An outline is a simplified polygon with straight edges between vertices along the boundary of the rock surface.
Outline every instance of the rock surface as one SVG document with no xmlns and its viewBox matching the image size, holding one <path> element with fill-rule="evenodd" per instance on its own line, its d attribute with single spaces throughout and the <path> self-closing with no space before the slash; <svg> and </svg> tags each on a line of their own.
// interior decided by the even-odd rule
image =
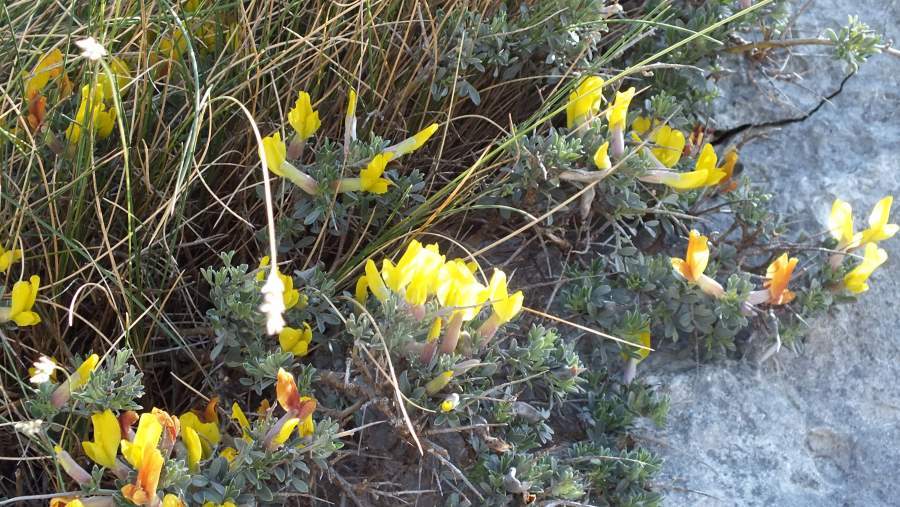
<svg viewBox="0 0 900 507">
<path fill-rule="evenodd" d="M 721 363 L 702 365 L 659 356 L 649 365 L 672 402 L 668 428 L 648 435 L 649 442 L 667 459 L 662 483 L 667 505 L 777 505 L 781 506 L 898 505 L 896 467 L 900 460 L 900 326 L 896 302 L 900 299 L 900 237 L 882 243 L 890 259 L 875 276 L 858 304 L 836 308 L 831 315 L 815 322 L 800 356 L 786 350 L 760 368 L 750 363 Z M 746 173 L 755 183 L 773 190 L 782 208 L 822 231 L 832 200 L 838 196 L 853 204 L 858 228 L 863 226 L 873 204 L 888 193 L 900 198 L 900 158 L 897 153 L 900 136 L 900 59 L 880 54 L 865 62 L 838 94 L 805 120 L 787 125 L 745 145 L 741 153 Z M 839 88 L 847 67 L 831 58 L 828 47 L 795 47 L 784 71 L 797 74 L 790 80 L 765 76 L 758 65 L 745 65 L 719 82 L 725 92 L 717 105 L 718 129 L 802 116 Z M 793 37 L 814 37 L 827 28 L 839 28 L 852 13 L 891 39 L 900 40 L 900 0 L 813 0 L 796 21 Z M 896 201 L 893 223 L 900 217 Z"/>
</svg>

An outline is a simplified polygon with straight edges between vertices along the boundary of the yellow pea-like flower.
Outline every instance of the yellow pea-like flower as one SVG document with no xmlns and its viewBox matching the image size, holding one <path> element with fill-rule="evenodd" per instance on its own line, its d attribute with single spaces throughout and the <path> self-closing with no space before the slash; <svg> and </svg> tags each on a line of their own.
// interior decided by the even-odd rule
<svg viewBox="0 0 900 507">
<path fill-rule="evenodd" d="M 676 190 L 691 190 L 707 186 L 707 181 L 710 181 L 709 171 L 705 170 L 682 172 L 671 172 L 667 171 L 663 174 L 658 174 L 654 173 L 658 178 L 658 182 L 666 185 Z"/>
<path fill-rule="evenodd" d="M 696 282 L 699 278 L 703 274 L 708 263 L 710 253 L 708 245 L 708 237 L 701 235 L 697 230 L 691 230 L 689 236 L 687 251 L 684 259 L 672 258 L 671 261 L 672 265 L 679 274 L 687 280 L 691 282 Z"/>
<path fill-rule="evenodd" d="M 164 460 L 160 451 L 155 448 L 145 448 L 138 465 L 135 465 L 138 470 L 135 482 L 131 484 L 127 484 L 121 488 L 122 495 L 136 505 L 151 505 L 155 502 L 158 502 L 157 491 L 159 481 Z"/>
<path fill-rule="evenodd" d="M 184 426 L 181 436 L 187 451 L 187 463 L 191 472 L 197 472 L 199 468 L 199 463 L 203 454 L 202 446 L 200 438 L 197 432 L 192 427 Z"/>
<path fill-rule="evenodd" d="M 376 194 L 382 194 L 386 193 L 391 182 L 386 179 L 381 177 L 384 172 L 389 161 L 392 160 L 393 154 L 390 152 L 385 152 L 374 156 L 364 169 L 361 170 L 360 177 L 360 190 Z"/>
<path fill-rule="evenodd" d="M 900 226 L 896 224 L 888 224 L 889 216 L 893 198 L 890 196 L 886 196 L 875 205 L 868 219 L 869 227 L 861 232 L 861 243 L 876 242 L 882 241 L 892 237 L 900 230 Z"/>
<path fill-rule="evenodd" d="M 686 141 L 684 134 L 680 131 L 672 128 L 667 125 L 661 125 L 655 130 L 650 139 L 655 145 L 651 150 L 655 158 L 660 161 L 663 165 L 670 168 L 676 165 L 680 159 L 682 155 Z"/>
<path fill-rule="evenodd" d="M 850 204 L 840 199 L 835 199 L 829 216 L 827 225 L 830 233 L 838 242 L 837 250 L 848 250 L 853 249 L 861 244 L 862 233 L 854 233 L 852 209 Z"/>
<path fill-rule="evenodd" d="M 781 305 L 789 303 L 795 298 L 795 294 L 788 289 L 788 284 L 792 276 L 793 271 L 798 262 L 798 258 L 789 258 L 787 253 L 784 253 L 770 264 L 767 269 L 765 286 L 769 292 L 769 299 L 768 303 L 774 305 Z"/>
<path fill-rule="evenodd" d="M 289 439 L 292 432 L 300 424 L 300 419 L 295 417 L 288 420 L 281 426 L 271 442 L 276 446 L 279 446 L 285 443 Z"/>
<path fill-rule="evenodd" d="M 854 294 L 858 294 L 867 291 L 869 288 L 867 281 L 874 271 L 887 260 L 887 255 L 886 251 L 880 248 L 874 243 L 867 243 L 864 252 L 864 256 L 862 262 L 845 275 L 843 282 L 848 291 Z"/>
<path fill-rule="evenodd" d="M 615 96 L 614 103 L 607 112 L 608 127 L 610 131 L 617 130 L 624 130 L 626 122 L 627 111 L 636 92 L 635 87 L 631 87 L 624 92 L 617 91 Z"/>
<path fill-rule="evenodd" d="M 511 321 L 521 310 L 524 296 L 521 290 L 511 295 L 508 295 L 506 274 L 503 271 L 495 269 L 489 284 L 489 296 L 494 314 L 496 314 L 500 325 Z"/>
<path fill-rule="evenodd" d="M 301 90 L 298 95 L 295 105 L 288 113 L 288 121 L 295 131 L 300 140 L 304 141 L 310 137 L 318 130 L 321 125 L 318 112 L 312 109 L 310 94 Z"/>
<path fill-rule="evenodd" d="M 297 428 L 299 436 L 302 438 L 313 435 L 315 431 L 315 424 L 313 420 L 311 413 L 301 421 Z"/>
<path fill-rule="evenodd" d="M 109 469 L 114 468 L 121 438 L 121 431 L 117 417 L 108 409 L 101 413 L 96 413 L 91 416 L 94 436 L 94 440 L 81 442 L 83 449 L 88 457 L 96 463 Z"/>
<path fill-rule="evenodd" d="M 707 171 L 707 177 L 703 186 L 711 186 L 719 183 L 727 175 L 725 171 L 717 167 L 718 160 L 714 148 L 708 143 L 703 146 L 695 164 L 695 172 L 700 171 Z"/>
<path fill-rule="evenodd" d="M 287 177 L 283 167 L 286 160 L 287 147 L 281 138 L 280 133 L 277 132 L 262 139 L 262 147 L 261 151 L 265 158 L 269 171 L 281 177 Z"/>
<path fill-rule="evenodd" d="M 156 449 L 161 438 L 163 429 L 157 417 L 150 413 L 143 413 L 140 417 L 134 439 L 130 441 L 123 439 L 121 441 L 122 454 L 131 465 L 136 468 L 140 467 L 142 461 L 147 449 Z"/>
<path fill-rule="evenodd" d="M 612 164 L 608 153 L 609 149 L 609 141 L 606 141 L 596 150 L 593 156 L 593 160 L 594 164 L 597 168 L 601 170 L 605 170 L 611 168 Z"/>
<path fill-rule="evenodd" d="M 8 271 L 12 264 L 16 262 L 22 258 L 23 253 L 21 249 L 15 249 L 7 250 L 0 245 L 0 273 L 5 273 Z"/>
<path fill-rule="evenodd" d="M 597 115 L 600 109 L 603 98 L 602 91 L 604 81 L 599 77 L 593 75 L 582 80 L 573 92 L 571 92 L 566 108 L 567 118 L 567 128 L 572 129 L 582 125 Z"/>
<path fill-rule="evenodd" d="M 302 357 L 308 355 L 308 347 L 312 339 L 312 330 L 309 324 L 304 322 L 301 329 L 292 328 L 286 326 L 279 334 L 279 343 L 283 351 L 289 352 L 295 356 Z"/>
<path fill-rule="evenodd" d="M 200 438 L 204 458 L 209 457 L 212 453 L 212 447 L 220 443 L 221 437 L 217 421 L 201 421 L 199 417 L 193 412 L 187 412 L 179 417 L 181 423 L 182 429 L 191 428 Z"/>
<path fill-rule="evenodd" d="M 432 137 L 439 127 L 437 123 L 432 123 L 411 137 L 393 146 L 386 148 L 385 153 L 391 153 L 391 160 L 396 159 L 402 156 L 410 153 L 420 148 Z"/>
<path fill-rule="evenodd" d="M 12 321 L 21 327 L 32 326 L 41 322 L 40 316 L 32 310 L 33 308 L 40 285 L 40 278 L 36 275 L 29 277 L 29 281 L 19 281 L 14 284 L 11 293 L 11 302 L 9 307 L 0 307 L 0 322 L 8 322 Z"/>
<path fill-rule="evenodd" d="M 383 302 L 387 299 L 389 292 L 373 260 L 367 259 L 365 266 L 365 270 L 368 288 L 379 301 Z"/>
<path fill-rule="evenodd" d="M 355 300 L 364 306 L 368 298 L 368 281 L 367 276 L 363 275 L 358 279 L 355 287 L 354 296 Z"/>
<path fill-rule="evenodd" d="M 632 123 L 632 130 L 638 134 L 642 135 L 650 130 L 652 124 L 650 118 L 645 116 L 637 116 Z"/>
</svg>

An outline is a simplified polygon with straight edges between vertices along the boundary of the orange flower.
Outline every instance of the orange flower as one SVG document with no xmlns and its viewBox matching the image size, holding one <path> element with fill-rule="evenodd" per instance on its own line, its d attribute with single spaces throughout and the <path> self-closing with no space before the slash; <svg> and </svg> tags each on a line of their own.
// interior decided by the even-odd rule
<svg viewBox="0 0 900 507">
<path fill-rule="evenodd" d="M 139 420 L 139 416 L 135 411 L 129 410 L 120 414 L 118 417 L 121 433 L 126 440 L 131 441 L 134 439 L 134 431 L 131 427 Z"/>
<path fill-rule="evenodd" d="M 158 486 L 161 471 L 164 460 L 159 450 L 154 447 L 144 448 L 143 458 L 136 477 L 134 484 L 128 484 L 122 487 L 121 491 L 124 497 L 136 505 L 151 505 L 157 501 L 156 491 Z"/>
<path fill-rule="evenodd" d="M 733 149 L 729 149 L 725 155 L 723 164 L 718 168 L 725 172 L 725 177 L 719 182 L 719 191 L 722 193 L 727 193 L 733 191 L 737 188 L 737 181 L 733 180 L 734 169 L 739 158 L 737 150 Z"/>
<path fill-rule="evenodd" d="M 29 127 L 33 132 L 37 132 L 44 121 L 46 116 L 46 106 L 47 102 L 46 97 L 40 94 L 37 94 L 29 99 L 28 108 L 28 114 L 26 119 Z"/>
<path fill-rule="evenodd" d="M 697 285 L 704 292 L 717 298 L 724 296 L 724 290 L 719 283 L 704 274 L 709 258 L 708 238 L 695 230 L 691 230 L 686 254 L 684 259 L 676 258 L 671 258 L 672 267 L 686 280 Z"/>
<path fill-rule="evenodd" d="M 794 269 L 798 262 L 798 258 L 788 258 L 788 254 L 784 253 L 778 258 L 768 267 L 766 275 L 767 279 L 764 286 L 768 288 L 769 294 L 769 304 L 776 305 L 780 305 L 787 304 L 795 298 L 795 294 L 787 288 Z"/>
<path fill-rule="evenodd" d="M 301 397 L 297 388 L 293 375 L 283 369 L 280 369 L 277 376 L 276 390 L 277 398 L 279 403 L 285 411 L 293 413 L 294 416 L 304 419 L 315 411 L 317 403 L 314 399 L 306 396 Z"/>
</svg>

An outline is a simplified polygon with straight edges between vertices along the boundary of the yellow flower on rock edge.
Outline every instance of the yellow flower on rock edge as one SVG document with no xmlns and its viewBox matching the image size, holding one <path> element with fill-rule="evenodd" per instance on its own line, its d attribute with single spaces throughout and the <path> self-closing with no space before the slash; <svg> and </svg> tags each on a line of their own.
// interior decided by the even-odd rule
<svg viewBox="0 0 900 507">
<path fill-rule="evenodd" d="M 765 287 L 767 287 L 769 292 L 769 304 L 776 305 L 780 305 L 787 304 L 795 298 L 795 294 L 787 288 L 794 269 L 798 262 L 798 258 L 789 258 L 786 252 L 773 261 L 767 269 Z"/>
<path fill-rule="evenodd" d="M 601 103 L 603 99 L 602 90 L 604 82 L 600 77 L 595 76 L 591 76 L 582 80 L 569 97 L 569 100 L 566 106 L 567 120 L 567 128 L 571 129 L 579 127 L 597 115 L 600 109 Z"/>
<path fill-rule="evenodd" d="M 8 271 L 12 264 L 16 262 L 22 258 L 23 252 L 21 249 L 15 249 L 7 250 L 0 245 L 0 273 L 5 273 Z"/>
<path fill-rule="evenodd" d="M 856 248 L 860 243 L 862 237 L 862 233 L 854 233 L 852 209 L 850 204 L 840 199 L 835 199 L 829 216 L 827 226 L 832 237 L 838 241 L 837 250 L 848 250 Z"/>
<path fill-rule="evenodd" d="M 360 177 L 360 190 L 370 192 L 376 194 L 382 194 L 386 193 L 391 182 L 386 179 L 381 177 L 388 163 L 392 160 L 393 154 L 390 152 L 385 152 L 374 156 L 364 169 L 361 170 Z"/>
<path fill-rule="evenodd" d="M 887 255 L 886 251 L 880 248 L 874 243 L 867 243 L 865 247 L 864 256 L 862 262 L 845 275 L 843 282 L 848 291 L 854 294 L 858 294 L 867 291 L 869 288 L 867 281 L 874 271 L 887 260 Z"/>
<path fill-rule="evenodd" d="M 309 324 L 304 321 L 302 329 L 291 328 L 286 326 L 279 334 L 279 343 L 283 351 L 288 352 L 295 356 L 302 357 L 308 355 L 308 347 L 312 338 L 312 330 Z"/>
<path fill-rule="evenodd" d="M 117 417 L 108 409 L 101 413 L 96 413 L 91 416 L 94 437 L 94 441 L 85 441 L 81 443 L 85 454 L 96 463 L 106 468 L 110 469 L 114 469 L 121 437 L 121 432 Z"/>
<path fill-rule="evenodd" d="M 19 281 L 15 283 L 11 292 L 11 302 L 9 307 L 0 307 L 0 322 L 6 322 L 13 321 L 20 327 L 32 326 L 41 322 L 40 316 L 36 313 L 32 311 L 40 285 L 40 278 L 36 275 L 32 275 L 28 281 Z"/>
<path fill-rule="evenodd" d="M 288 113 L 288 121 L 295 131 L 297 136 L 300 140 L 304 141 L 310 137 L 318 130 L 321 125 L 318 112 L 312 109 L 311 100 L 310 95 L 302 90 L 299 94 L 294 106 Z"/>
<path fill-rule="evenodd" d="M 889 195 L 880 200 L 874 207 L 868 219 L 869 227 L 861 232 L 861 243 L 878 242 L 891 238 L 900 230 L 900 226 L 896 224 L 888 224 L 889 216 L 893 198 Z"/>
<path fill-rule="evenodd" d="M 122 455 L 133 467 L 138 468 L 141 464 L 147 449 L 156 449 L 159 444 L 163 429 L 157 417 L 150 413 L 145 413 L 140 416 L 137 430 L 134 439 L 130 441 L 123 439 L 121 442 Z"/>
<path fill-rule="evenodd" d="M 719 183 L 726 176 L 726 172 L 717 166 L 717 156 L 714 149 L 711 144 L 707 143 L 703 147 L 700 154 L 697 159 L 695 165 L 695 171 L 707 171 L 707 177 L 703 186 L 711 186 Z"/>
</svg>

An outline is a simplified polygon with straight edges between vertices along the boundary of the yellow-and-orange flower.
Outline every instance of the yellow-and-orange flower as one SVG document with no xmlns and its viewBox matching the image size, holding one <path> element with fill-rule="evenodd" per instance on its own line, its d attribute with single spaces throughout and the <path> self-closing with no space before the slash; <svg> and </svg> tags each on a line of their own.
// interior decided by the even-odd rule
<svg viewBox="0 0 900 507">
<path fill-rule="evenodd" d="M 157 496 L 157 489 L 164 460 L 159 450 L 154 447 L 148 447 L 143 450 L 143 454 L 138 468 L 138 472 L 134 483 L 125 485 L 121 489 L 122 495 L 136 505 L 152 505 L 158 501 Z"/>
<path fill-rule="evenodd" d="M 708 238 L 695 230 L 691 230 L 686 254 L 684 259 L 676 258 L 671 258 L 671 262 L 677 273 L 689 282 L 695 284 L 706 293 L 715 297 L 720 297 L 724 296 L 724 290 L 720 284 L 711 278 L 704 274 L 709 258 Z"/>
</svg>

